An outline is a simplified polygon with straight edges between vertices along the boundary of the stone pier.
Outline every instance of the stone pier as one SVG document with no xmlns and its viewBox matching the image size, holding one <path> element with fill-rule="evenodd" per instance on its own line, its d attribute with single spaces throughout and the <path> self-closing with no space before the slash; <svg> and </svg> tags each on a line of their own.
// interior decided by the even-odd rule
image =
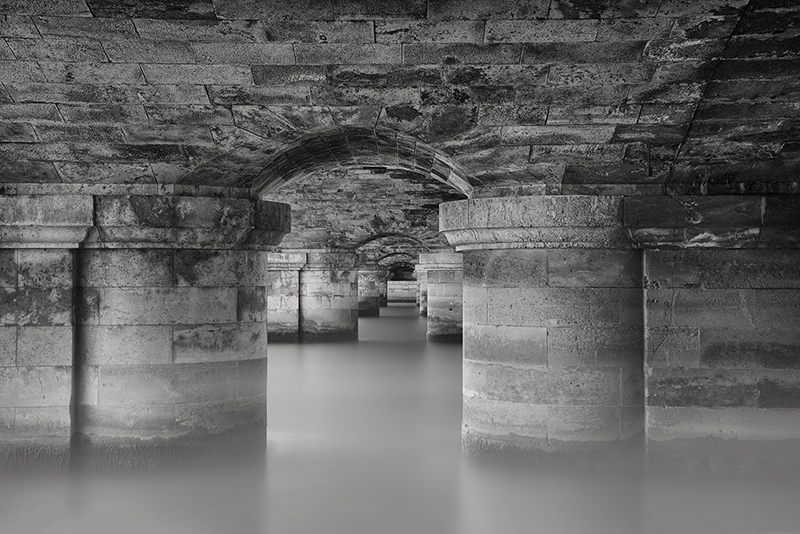
<svg viewBox="0 0 800 534">
<path fill-rule="evenodd" d="M 428 341 L 449 341 L 460 342 L 462 338 L 463 315 L 462 306 L 463 258 L 461 253 L 431 253 L 419 255 L 419 264 L 424 271 L 423 276 L 426 280 L 427 336 Z"/>
<path fill-rule="evenodd" d="M 350 341 L 358 339 L 358 272 L 355 254 L 343 252 L 310 251 L 307 256 L 307 264 L 300 272 L 300 342 Z"/>
<path fill-rule="evenodd" d="M 549 463 L 614 465 L 645 456 L 651 471 L 800 469 L 800 417 L 798 359 L 800 313 L 799 270 L 800 203 L 780 197 L 629 197 L 546 196 L 510 198 L 487 198 L 443 204 L 440 224 L 450 243 L 465 254 L 464 304 L 465 308 L 463 443 L 466 451 L 479 456 L 523 455 Z"/>
<path fill-rule="evenodd" d="M 267 319 L 268 342 L 286 342 L 293 343 L 299 341 L 300 327 L 300 270 L 307 264 L 307 257 L 305 253 L 284 253 L 270 252 L 268 256 Z"/>
<path fill-rule="evenodd" d="M 145 196 L 0 196 L 0 221 L 2 225 L 0 264 L 2 295 L 0 339 L 0 391 L 2 443 L 19 469 L 32 462 L 50 468 L 67 462 L 99 468 L 133 468 L 229 455 L 263 454 L 266 428 L 266 358 L 265 299 L 266 249 L 278 243 L 288 229 L 289 206 L 240 198 Z"/>
<path fill-rule="evenodd" d="M 381 289 L 386 286 L 387 273 L 380 266 L 375 265 L 371 266 L 363 266 L 358 269 L 358 315 L 362 317 L 376 317 L 380 315 L 381 299 Z M 386 298 L 386 292 L 384 292 L 384 298 Z"/>
<path fill-rule="evenodd" d="M 421 264 L 417 264 L 414 271 L 417 282 L 417 302 L 419 310 L 419 315 L 424 317 L 427 316 L 428 310 L 428 299 L 427 278 L 425 269 Z"/>
</svg>

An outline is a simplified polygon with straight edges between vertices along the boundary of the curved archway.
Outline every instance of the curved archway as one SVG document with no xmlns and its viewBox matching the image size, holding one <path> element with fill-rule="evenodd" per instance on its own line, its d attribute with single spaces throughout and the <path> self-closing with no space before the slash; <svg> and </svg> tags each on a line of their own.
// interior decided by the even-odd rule
<svg viewBox="0 0 800 534">
<path fill-rule="evenodd" d="M 254 181 L 251 191 L 259 198 L 275 191 L 291 179 L 337 168 L 366 168 L 375 167 L 406 170 L 430 177 L 451 187 L 467 197 L 472 197 L 473 185 L 468 178 L 466 172 L 448 156 L 406 134 L 385 128 L 340 127 L 307 134 L 272 156 Z"/>
</svg>

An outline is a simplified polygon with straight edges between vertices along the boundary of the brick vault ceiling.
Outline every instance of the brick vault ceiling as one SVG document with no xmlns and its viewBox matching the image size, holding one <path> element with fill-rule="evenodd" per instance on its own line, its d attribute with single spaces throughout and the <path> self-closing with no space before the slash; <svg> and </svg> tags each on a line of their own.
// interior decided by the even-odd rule
<svg viewBox="0 0 800 534">
<path fill-rule="evenodd" d="M 251 188 L 322 168 L 372 165 L 424 170 L 464 191 L 473 186 L 525 183 L 552 193 L 798 193 L 800 84 L 800 3 L 795 0 L 413 0 L 408 2 L 367 0 L 0 0 L 0 188 L 11 192 L 19 184 L 182 184 Z"/>
</svg>

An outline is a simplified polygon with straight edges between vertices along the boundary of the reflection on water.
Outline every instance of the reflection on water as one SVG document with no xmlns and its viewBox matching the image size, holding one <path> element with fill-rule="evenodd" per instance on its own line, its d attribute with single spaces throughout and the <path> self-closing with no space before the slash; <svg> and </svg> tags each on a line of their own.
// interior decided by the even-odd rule
<svg viewBox="0 0 800 534">
<path fill-rule="evenodd" d="M 261 466 L 177 474 L 120 475 L 74 479 L 0 478 L 0 533 L 164 534 L 530 534 L 727 534 L 800 532 L 800 492 L 797 484 L 758 483 L 752 480 L 685 482 L 595 478 L 471 464 L 460 456 L 461 346 L 425 343 L 425 324 L 414 307 L 384 307 L 381 318 L 361 319 L 359 344 L 270 345 L 268 408 L 269 423 L 266 474 Z"/>
</svg>

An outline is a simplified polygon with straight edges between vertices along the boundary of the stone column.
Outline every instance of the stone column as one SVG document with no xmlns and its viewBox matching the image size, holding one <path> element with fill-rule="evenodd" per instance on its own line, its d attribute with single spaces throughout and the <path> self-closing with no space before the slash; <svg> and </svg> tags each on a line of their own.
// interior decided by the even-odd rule
<svg viewBox="0 0 800 534">
<path fill-rule="evenodd" d="M 414 271 L 417 282 L 417 302 L 419 309 L 419 316 L 427 316 L 427 279 L 425 269 L 421 264 L 417 264 Z"/>
<path fill-rule="evenodd" d="M 419 255 L 419 263 L 424 273 L 426 290 L 427 340 L 432 341 L 460 342 L 462 338 L 463 310 L 462 303 L 463 257 L 461 253 L 431 253 Z"/>
<path fill-rule="evenodd" d="M 92 198 L 74 195 L 21 196 L 0 196 L 0 472 L 11 470 L 60 470 L 69 465 L 75 341 L 75 300 L 74 268 L 76 248 L 85 238 L 92 223 Z"/>
<path fill-rule="evenodd" d="M 358 339 L 358 270 L 355 266 L 357 257 L 353 253 L 318 251 L 308 252 L 308 263 L 300 272 L 300 342 L 354 341 Z"/>
<path fill-rule="evenodd" d="M 58 269 L 61 283 L 74 279 L 73 305 L 68 309 L 60 288 L 50 287 L 41 302 L 15 298 L 15 319 L 22 327 L 41 317 L 41 326 L 72 326 L 71 345 L 67 336 L 52 330 L 50 342 L 38 335 L 38 358 L 61 346 L 71 351 L 40 378 L 26 371 L 42 392 L 2 387 L 4 404 L 27 407 L 46 406 L 52 411 L 37 418 L 15 414 L 15 436 L 20 429 L 38 445 L 47 441 L 33 432 L 55 432 L 57 416 L 63 419 L 64 406 L 69 406 L 68 433 L 72 438 L 69 450 L 71 461 L 99 468 L 132 468 L 251 454 L 264 455 L 266 422 L 266 249 L 278 243 L 289 227 L 288 205 L 238 198 L 171 196 L 80 196 L 62 199 L 61 209 L 90 224 L 75 241 L 74 266 L 62 259 L 54 265 L 55 253 L 48 251 L 36 261 L 41 281 Z M 31 226 L 37 226 L 53 197 L 41 201 Z M 12 196 L 9 201 L 22 211 L 25 198 Z M 17 280 L 24 281 L 19 269 L 26 260 L 17 253 Z M 8 241 L 8 231 L 3 227 L 3 242 Z"/>
<path fill-rule="evenodd" d="M 649 198 L 628 198 L 625 204 L 626 222 L 635 240 L 644 248 L 645 301 L 647 446 L 648 466 L 653 472 L 748 471 L 776 474 L 800 473 L 800 247 L 800 202 L 795 196 L 732 196 Z"/>
<path fill-rule="evenodd" d="M 644 431 L 641 262 L 640 251 L 632 250 L 622 223 L 622 198 L 574 196 L 540 197 L 477 198 L 440 205 L 440 229 L 457 251 L 464 251 L 464 386 L 463 447 L 471 455 L 493 457 L 524 457 L 543 464 L 587 467 L 633 465 L 641 457 Z"/>
<path fill-rule="evenodd" d="M 267 292 L 267 329 L 269 342 L 285 342 L 294 343 L 299 341 L 300 323 L 299 301 L 300 297 L 300 271 L 307 262 L 306 253 L 282 253 L 270 252 L 268 256 L 268 270 L 269 274 Z"/>
<path fill-rule="evenodd" d="M 381 299 L 381 284 L 385 283 L 385 279 L 382 268 L 376 265 L 369 265 L 358 268 L 358 313 L 360 317 L 376 317 L 380 315 Z"/>
<path fill-rule="evenodd" d="M 380 307 L 386 307 L 388 304 L 388 281 L 389 273 L 385 269 L 381 268 L 380 275 L 378 281 L 379 303 Z"/>
</svg>

